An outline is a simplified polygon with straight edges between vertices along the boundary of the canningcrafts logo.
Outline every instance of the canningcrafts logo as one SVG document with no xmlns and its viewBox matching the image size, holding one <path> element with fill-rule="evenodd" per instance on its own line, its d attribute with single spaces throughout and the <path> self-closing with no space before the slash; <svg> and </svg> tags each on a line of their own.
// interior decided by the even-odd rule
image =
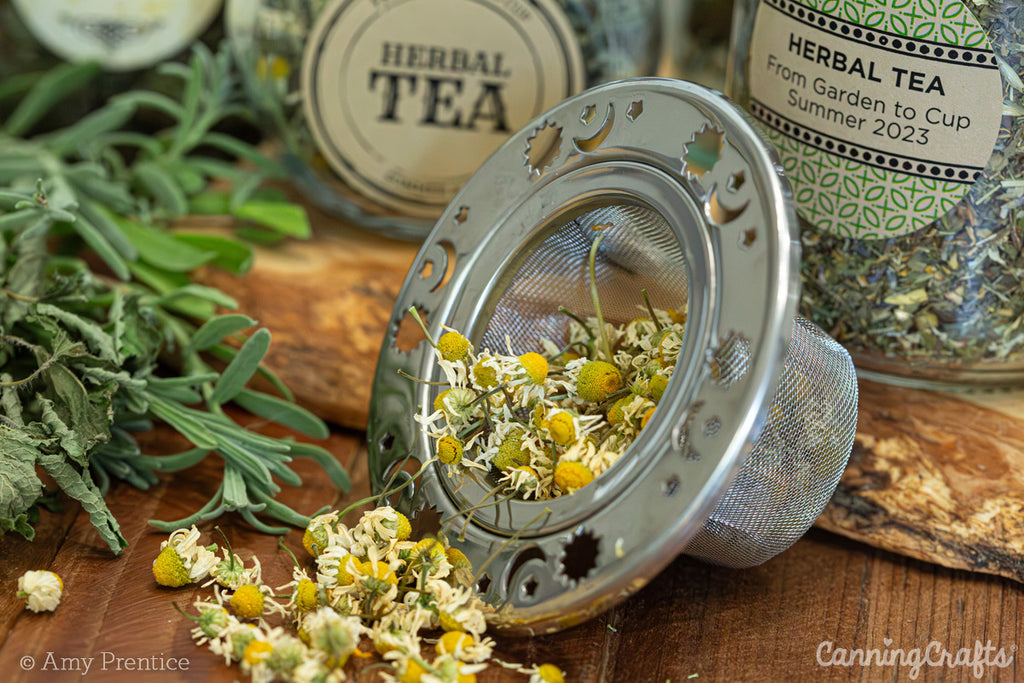
<svg viewBox="0 0 1024 683">
<path fill-rule="evenodd" d="M 908 649 L 892 647 L 894 641 L 890 638 L 884 638 L 884 648 L 857 648 L 849 649 L 838 647 L 831 641 L 823 641 L 817 646 L 816 659 L 821 667 L 844 667 L 893 667 L 908 668 L 909 679 L 916 680 L 924 667 L 955 669 L 968 668 L 976 679 L 981 679 L 990 667 L 1005 669 L 1013 664 L 1017 646 L 1013 645 L 1008 648 L 996 648 L 989 640 L 983 645 L 980 640 L 976 640 L 973 648 L 967 647 L 951 650 L 938 641 L 931 641 L 925 646 Z"/>
</svg>

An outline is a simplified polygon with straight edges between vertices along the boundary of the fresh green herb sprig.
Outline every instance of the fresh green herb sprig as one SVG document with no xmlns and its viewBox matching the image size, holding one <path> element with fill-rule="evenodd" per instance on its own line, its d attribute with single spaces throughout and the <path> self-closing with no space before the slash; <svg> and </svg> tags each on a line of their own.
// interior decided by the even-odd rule
<svg viewBox="0 0 1024 683">
<path fill-rule="evenodd" d="M 270 333 L 245 315 L 217 311 L 236 308 L 236 302 L 220 291 L 193 282 L 190 273 L 200 266 L 215 266 L 240 275 L 252 264 L 252 248 L 237 239 L 165 230 L 165 222 L 188 213 L 232 214 L 242 225 L 238 232 L 266 241 L 310 235 L 304 210 L 260 189 L 265 180 L 284 176 L 279 167 L 250 145 L 217 129 L 227 118 L 246 115 L 227 50 L 216 54 L 197 46 L 190 64 L 165 64 L 163 70 L 181 80 L 180 98 L 146 91 L 128 91 L 64 129 L 35 131 L 45 114 L 97 75 L 94 65 L 63 65 L 44 75 L 22 97 L 0 129 L 0 534 L 11 529 L 30 539 L 44 488 L 38 473 L 40 468 L 85 509 L 103 539 L 116 554 L 127 544 L 103 498 L 112 478 L 146 489 L 158 481 L 157 473 L 186 469 L 215 452 L 224 462 L 223 479 L 212 499 L 196 513 L 176 522 L 151 522 L 162 530 L 174 529 L 233 510 L 262 532 L 284 533 L 256 515 L 303 528 L 310 519 L 274 500 L 281 483 L 302 483 L 289 464 L 295 456 L 315 459 L 340 489 L 350 488 L 346 472 L 326 450 L 309 444 L 257 435 L 228 418 L 223 407 L 231 402 L 256 415 L 318 439 L 328 435 L 324 422 L 295 404 L 288 389 L 261 365 L 270 343 Z M 154 420 L 166 422 L 195 446 L 174 456 L 143 455 L 132 434 L 150 428 Z M 160 111 L 172 124 L 151 136 L 128 127 L 141 108 Z M 284 398 L 245 388 L 257 372 L 270 380 Z M 227 364 L 221 372 L 209 365 L 210 356 Z M 230 189 L 219 193 L 210 189 L 226 182 Z M 0 94 L 21 92 L 0 85 Z"/>
</svg>

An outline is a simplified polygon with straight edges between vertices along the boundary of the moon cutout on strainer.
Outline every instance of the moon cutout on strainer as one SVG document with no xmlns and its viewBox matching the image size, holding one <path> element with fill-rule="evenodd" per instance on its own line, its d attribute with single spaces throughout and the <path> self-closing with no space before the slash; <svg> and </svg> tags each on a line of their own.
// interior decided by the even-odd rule
<svg viewBox="0 0 1024 683">
<path fill-rule="evenodd" d="M 525 154 L 525 163 L 531 176 L 540 176 L 546 168 L 550 167 L 559 154 L 562 140 L 562 128 L 546 122 L 544 125 L 535 129 L 533 135 L 527 139 L 527 148 Z"/>
<path fill-rule="evenodd" d="M 597 150 L 607 137 L 614 125 L 615 117 L 614 105 L 610 102 L 607 107 L 604 121 L 599 129 L 591 136 L 587 138 L 573 137 L 573 143 L 580 153 L 592 153 Z"/>
<path fill-rule="evenodd" d="M 722 226 L 732 222 L 738 218 L 746 209 L 749 204 L 749 200 L 745 201 L 738 207 L 733 207 L 729 206 L 727 201 L 722 201 L 721 194 L 716 183 L 712 188 L 705 205 L 705 211 L 708 219 L 718 226 Z M 726 198 L 731 193 L 726 192 Z"/>
<path fill-rule="evenodd" d="M 724 143 L 724 132 L 705 122 L 702 126 L 684 146 L 683 163 L 683 169 L 690 177 L 701 178 L 710 171 L 719 160 Z"/>
</svg>

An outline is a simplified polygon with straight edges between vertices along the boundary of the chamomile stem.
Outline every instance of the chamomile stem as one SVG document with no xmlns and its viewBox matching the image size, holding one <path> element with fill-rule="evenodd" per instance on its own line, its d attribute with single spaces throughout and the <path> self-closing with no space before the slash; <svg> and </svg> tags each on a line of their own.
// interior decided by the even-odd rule
<svg viewBox="0 0 1024 683">
<path fill-rule="evenodd" d="M 401 376 L 420 384 L 431 386 L 449 386 L 449 382 L 434 382 L 420 379 L 408 373 L 401 369 L 397 369 L 397 373 Z"/>
<path fill-rule="evenodd" d="M 435 341 L 431 336 L 424 322 L 415 307 L 414 305 L 407 310 L 417 323 L 423 332 L 427 340 L 433 348 L 437 349 L 437 345 Z"/>
<path fill-rule="evenodd" d="M 603 239 L 604 234 L 599 234 L 593 241 L 589 255 L 589 269 L 590 291 L 599 330 L 599 335 L 602 352 L 608 362 L 613 362 L 613 357 L 610 350 L 610 345 L 608 340 L 597 287 L 596 270 L 596 257 L 600 243 Z"/>
<path fill-rule="evenodd" d="M 475 585 L 479 579 L 483 574 L 485 569 L 497 558 L 499 554 L 511 544 L 517 541 L 522 532 L 523 532 L 537 522 L 545 515 L 552 515 L 552 510 L 548 507 L 544 507 L 535 517 L 520 528 L 500 545 L 485 561 L 477 570 L 470 584 Z"/>
<path fill-rule="evenodd" d="M 656 330 L 662 329 L 654 309 L 649 299 L 648 294 L 646 289 L 642 289 L 641 294 L 646 307 Z"/>
<path fill-rule="evenodd" d="M 367 503 L 373 502 L 376 503 L 385 498 L 401 491 L 422 475 L 426 468 L 436 460 L 436 458 L 430 458 L 423 463 L 417 472 L 404 482 L 392 488 L 386 490 L 376 495 L 367 497 L 353 503 L 340 512 L 338 516 L 339 521 L 345 517 L 350 512 Z"/>
</svg>

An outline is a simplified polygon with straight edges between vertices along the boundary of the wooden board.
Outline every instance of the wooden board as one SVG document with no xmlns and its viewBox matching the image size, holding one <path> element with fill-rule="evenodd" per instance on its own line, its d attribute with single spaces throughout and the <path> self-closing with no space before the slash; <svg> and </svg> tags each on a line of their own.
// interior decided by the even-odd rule
<svg viewBox="0 0 1024 683">
<path fill-rule="evenodd" d="M 996 574 L 1024 582 L 1024 452 L 1024 423 L 1019 412 L 1024 403 L 1017 394 L 956 395 L 910 390 L 861 381 L 858 433 L 851 461 L 828 508 L 817 522 L 818 526 L 879 547 L 951 567 Z"/>
<path fill-rule="evenodd" d="M 952 652 L 986 643 L 1010 656 L 1013 645 L 1024 641 L 1024 588 L 1006 579 L 947 569 L 876 549 L 814 529 L 794 547 L 764 565 L 748 570 L 727 570 L 680 557 L 632 599 L 590 622 L 551 636 L 523 639 L 497 635 L 497 656 L 508 662 L 556 662 L 572 682 L 803 681 L 974 681 L 974 669 L 925 667 L 914 678 L 912 666 L 846 665 L 822 666 L 843 650 L 938 648 Z M 0 538 L 0 611 L 6 627 L 0 634 L 0 670 L 4 681 L 227 682 L 242 679 L 241 673 L 190 640 L 190 623 L 175 612 L 173 602 L 185 607 L 201 589 L 162 589 L 153 582 L 150 566 L 165 535 L 145 525 L 148 518 L 175 518 L 199 506 L 214 489 L 219 465 L 213 457 L 199 467 L 179 473 L 147 493 L 121 485 L 109 501 L 130 543 L 122 557 L 114 558 L 91 527 L 86 516 L 71 505 L 62 515 L 45 516 L 38 541 L 31 544 L 9 534 Z M 368 492 L 362 434 L 338 431 L 325 444 L 352 473 L 355 491 L 340 500 L 309 462 L 298 465 L 307 485 L 283 490 L 283 500 L 307 513 L 324 504 L 342 506 Z M 276 549 L 277 538 L 260 535 L 229 514 L 218 522 L 242 557 L 260 556 L 267 582 L 278 586 L 289 579 L 292 559 Z M 36 614 L 24 610 L 14 594 L 16 577 L 28 568 L 52 568 L 65 579 L 66 597 L 55 613 Z M 1024 675 L 1016 660 L 1009 667 L 983 666 L 984 680 L 1011 682 Z M 479 676 L 480 683 L 525 683 L 526 677 L 494 666 Z M 174 452 L 181 444 L 159 429 L 149 435 L 146 451 Z M 347 669 L 355 683 L 381 681 L 369 660 Z M 285 543 L 305 563 L 299 531 L 286 534 Z M 88 676 L 81 676 L 85 658 L 94 658 Z M 143 673 L 126 669 L 150 667 Z M 212 523 L 201 528 L 212 534 Z"/>
</svg>

